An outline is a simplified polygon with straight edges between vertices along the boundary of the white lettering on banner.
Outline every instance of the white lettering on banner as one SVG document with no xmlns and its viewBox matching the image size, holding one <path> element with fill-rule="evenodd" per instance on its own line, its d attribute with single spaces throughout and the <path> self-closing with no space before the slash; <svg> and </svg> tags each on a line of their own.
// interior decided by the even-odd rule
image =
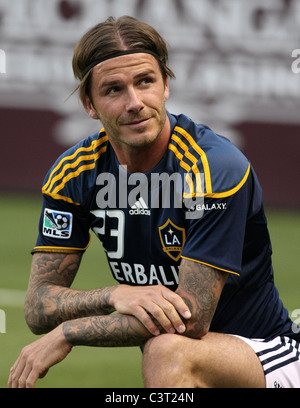
<svg viewBox="0 0 300 408">
<path fill-rule="evenodd" d="M 67 143 L 72 132 L 72 143 L 81 139 L 87 125 L 78 114 L 78 106 L 75 98 L 63 103 L 75 85 L 71 67 L 71 61 L 75 43 L 88 28 L 109 16 L 131 15 L 151 24 L 160 31 L 170 45 L 170 66 L 174 69 L 177 79 L 172 84 L 172 93 L 168 103 L 169 110 L 177 114 L 185 106 L 185 113 L 196 121 L 206 123 L 217 122 L 234 132 L 232 124 L 244 120 L 261 120 L 261 109 L 253 107 L 253 97 L 263 105 L 265 118 L 270 121 L 298 122 L 300 84 L 299 78 L 292 74 L 300 71 L 299 55 L 294 55 L 291 64 L 291 52 L 299 50 L 300 1 L 271 0 L 244 2 L 237 0 L 220 0 L 216 3 L 209 0 L 131 0 L 127 1 L 119 0 L 54 0 L 46 2 L 42 0 L 12 0 L 0 2 L 1 26 L 1 49 L 5 49 L 7 59 L 5 80 L 0 80 L 1 106 L 13 105 L 19 107 L 44 108 L 66 113 L 61 125 L 57 130 L 57 137 L 61 143 Z M 230 96 L 230 104 L 225 103 Z"/>
<path fill-rule="evenodd" d="M 205 34 L 209 26 L 210 37 L 218 44 L 226 46 L 225 52 L 230 55 L 232 48 L 241 46 L 247 53 L 252 52 L 254 66 L 258 60 L 255 55 L 261 48 L 265 58 L 269 52 L 276 52 L 282 55 L 287 51 L 282 43 L 291 44 L 298 39 L 298 31 L 290 28 L 299 26 L 300 22 L 299 4 L 294 0 L 286 8 L 281 0 L 262 1 L 257 0 L 241 4 L 239 0 L 224 0 L 216 4 L 208 0 L 183 0 L 175 2 L 171 0 L 151 0 L 145 1 L 133 0 L 124 4 L 124 0 L 117 0 L 113 2 L 109 0 L 85 0 L 77 1 L 76 5 L 72 2 L 56 0 L 45 2 L 41 0 L 13 0 L 0 4 L 0 11 L 2 16 L 3 38 L 7 41 L 21 39 L 27 43 L 29 53 L 35 49 L 29 45 L 35 43 L 38 48 L 40 58 L 48 53 L 52 46 L 57 50 L 62 50 L 67 48 L 72 52 L 75 43 L 81 34 L 93 24 L 99 21 L 99 16 L 116 15 L 129 14 L 148 21 L 161 30 L 165 36 L 172 38 L 172 52 L 178 53 L 178 49 L 182 47 L 190 53 L 205 51 L 209 41 Z M 70 11 L 68 16 L 63 12 L 62 3 L 69 4 Z M 48 47 L 37 44 L 41 37 L 49 43 Z M 214 15 L 214 24 L 209 24 L 211 20 L 206 17 Z M 37 72 L 32 72 L 33 79 Z"/>
<path fill-rule="evenodd" d="M 132 264 L 121 262 L 114 262 L 110 261 L 109 263 L 114 277 L 117 281 L 122 282 L 127 282 L 132 284 L 145 285 L 157 285 L 161 284 L 165 286 L 172 286 L 178 284 L 178 273 L 179 267 L 171 265 L 172 266 L 156 266 L 152 264 L 150 266 L 149 271 L 146 271 L 144 266 L 141 264 Z M 168 281 L 167 275 L 170 277 Z"/>
<path fill-rule="evenodd" d="M 132 15 L 151 22 L 165 32 L 173 30 L 185 45 L 192 46 L 181 36 L 180 30 L 186 32 L 186 27 L 193 27 L 204 32 L 209 24 L 210 33 L 214 37 L 229 36 L 236 37 L 236 43 L 249 46 L 245 41 L 248 37 L 253 37 L 268 41 L 272 47 L 280 48 L 279 40 L 297 37 L 297 28 L 300 24 L 299 5 L 297 0 L 290 1 L 288 7 L 283 0 L 254 0 L 250 2 L 242 2 L 238 0 L 222 0 L 217 3 L 206 0 L 165 0 L 132 0 L 125 2 L 121 0 L 84 0 L 70 1 L 53 0 L 49 3 L 42 0 L 12 0 L 0 3 L 0 10 L 3 17 L 3 25 L 5 33 L 13 37 L 34 39 L 39 35 L 47 39 L 75 43 L 74 35 L 82 34 L 89 26 L 110 15 L 119 16 L 123 14 Z M 213 25 L 208 16 L 213 16 Z M 293 32 L 291 24 L 294 24 L 295 29 Z"/>
</svg>

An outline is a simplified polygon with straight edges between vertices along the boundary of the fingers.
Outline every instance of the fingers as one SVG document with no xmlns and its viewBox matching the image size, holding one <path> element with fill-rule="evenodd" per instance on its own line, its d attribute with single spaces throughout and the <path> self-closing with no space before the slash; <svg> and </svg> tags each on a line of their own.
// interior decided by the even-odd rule
<svg viewBox="0 0 300 408">
<path fill-rule="evenodd" d="M 161 333 L 158 327 L 154 322 L 150 316 L 148 312 L 146 312 L 145 308 L 140 306 L 137 306 L 133 312 L 132 314 L 139 320 L 152 335 L 157 336 Z"/>
<path fill-rule="evenodd" d="M 45 376 L 49 368 L 55 364 L 63 360 L 70 351 L 71 351 L 72 347 L 66 340 L 62 329 L 62 324 L 41 338 L 23 348 L 22 352 L 11 369 L 8 381 L 8 388 L 33 388 L 38 378 Z"/>
<path fill-rule="evenodd" d="M 38 377 L 38 371 L 36 367 L 34 367 L 33 362 L 28 355 L 26 346 L 22 351 L 19 357 L 11 369 L 8 382 L 8 388 L 34 388 L 36 381 Z"/>
<path fill-rule="evenodd" d="M 21 364 L 20 360 L 21 356 L 19 356 L 19 357 L 13 366 L 10 370 L 10 373 L 8 381 L 8 388 L 18 388 L 19 386 L 19 379 L 23 371 L 24 367 L 25 366 Z"/>
<path fill-rule="evenodd" d="M 163 287 L 162 294 L 167 301 L 171 303 L 178 312 L 184 319 L 188 319 L 191 318 L 191 313 L 189 309 L 184 301 L 181 296 L 180 296 L 174 292 L 173 292 L 169 290 L 165 290 L 167 289 Z"/>
<path fill-rule="evenodd" d="M 133 315 L 138 318 L 149 331 L 155 336 L 160 334 L 160 327 L 167 333 L 183 333 L 186 329 L 181 317 L 181 316 L 187 319 L 191 317 L 191 313 L 181 297 L 165 287 L 158 285 L 159 286 L 148 287 L 145 291 L 145 287 L 141 298 L 136 298 L 131 302 L 130 307 Z"/>
<path fill-rule="evenodd" d="M 187 319 L 191 317 L 190 312 L 180 296 L 170 291 L 165 288 L 161 288 L 161 297 L 158 302 L 158 308 L 152 314 L 161 325 L 166 332 L 171 333 L 175 333 L 176 331 L 180 334 L 184 332 L 186 328 L 181 316 Z"/>
</svg>

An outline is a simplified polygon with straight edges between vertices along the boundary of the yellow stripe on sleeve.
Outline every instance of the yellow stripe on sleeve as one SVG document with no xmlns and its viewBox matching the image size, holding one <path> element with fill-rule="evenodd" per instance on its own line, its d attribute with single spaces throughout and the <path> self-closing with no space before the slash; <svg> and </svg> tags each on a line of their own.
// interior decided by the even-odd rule
<svg viewBox="0 0 300 408">
<path fill-rule="evenodd" d="M 240 274 L 236 272 L 235 272 L 225 269 L 209 264 L 201 261 L 189 258 L 181 255 L 182 258 L 195 262 L 200 263 L 213 268 L 229 273 L 234 274 L 238 276 L 240 276 Z"/>
<path fill-rule="evenodd" d="M 236 193 L 245 183 L 249 175 L 250 169 L 250 164 L 249 162 L 247 170 L 244 176 L 238 185 L 231 189 L 227 191 L 221 193 L 217 193 L 205 194 L 205 197 L 219 198 L 228 197 Z"/>
<path fill-rule="evenodd" d="M 88 147 L 83 147 L 76 150 L 72 155 L 64 157 L 53 170 L 51 173 L 47 182 L 43 187 L 43 192 L 46 191 L 50 192 L 55 182 L 61 178 L 62 178 L 66 170 L 73 166 L 71 165 L 73 164 L 66 164 L 63 168 L 59 174 L 54 177 L 53 177 L 56 172 L 62 167 L 64 162 L 72 160 L 78 155 L 82 152 L 87 152 L 95 150 L 95 149 L 103 143 L 108 140 L 108 136 L 105 136 L 101 138 L 92 142 L 92 144 Z M 85 160 L 84 156 L 82 156 L 82 160 Z M 88 157 L 90 156 L 85 156 Z"/>
<path fill-rule="evenodd" d="M 68 169 L 76 168 L 78 164 L 83 161 L 94 160 L 93 163 L 86 165 L 81 165 L 77 170 L 70 173 L 62 179 L 62 182 L 57 186 L 56 186 L 52 192 L 52 194 L 56 194 L 58 191 L 62 190 L 67 182 L 71 179 L 78 176 L 78 175 L 84 171 L 89 170 L 95 168 L 95 162 L 101 155 L 103 153 L 106 151 L 106 146 L 104 146 L 95 154 L 79 157 L 76 161 L 70 165 L 66 166 L 65 172 Z"/>
</svg>

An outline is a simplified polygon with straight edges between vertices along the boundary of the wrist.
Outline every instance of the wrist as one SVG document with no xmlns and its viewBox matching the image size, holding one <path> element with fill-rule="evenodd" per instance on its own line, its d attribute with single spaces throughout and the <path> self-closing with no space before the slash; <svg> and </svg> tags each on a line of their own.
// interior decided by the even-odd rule
<svg viewBox="0 0 300 408">
<path fill-rule="evenodd" d="M 117 308 L 117 304 L 118 304 L 120 290 L 125 287 L 128 287 L 129 285 L 124 284 L 120 284 L 115 286 L 110 287 L 110 294 L 108 298 L 108 303 L 116 312 Z"/>
<path fill-rule="evenodd" d="M 74 328 L 72 328 L 72 322 L 74 321 L 65 321 L 56 328 L 58 329 L 59 327 L 61 331 L 61 335 L 60 339 L 61 345 L 65 346 L 69 346 L 71 349 L 76 343 L 78 332 L 79 331 Z"/>
</svg>

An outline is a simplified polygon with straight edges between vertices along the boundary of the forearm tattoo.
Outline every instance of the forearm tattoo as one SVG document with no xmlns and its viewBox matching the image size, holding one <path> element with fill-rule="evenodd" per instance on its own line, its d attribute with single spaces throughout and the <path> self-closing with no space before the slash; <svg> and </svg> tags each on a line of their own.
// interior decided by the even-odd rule
<svg viewBox="0 0 300 408">
<path fill-rule="evenodd" d="M 63 323 L 63 330 L 66 338 L 73 346 L 78 345 L 106 347 L 142 346 L 152 335 L 145 328 L 135 317 L 116 313 L 108 316 L 96 316 L 83 318 Z"/>
<path fill-rule="evenodd" d="M 185 335 L 191 337 L 199 338 L 208 331 L 212 319 L 218 303 L 219 298 L 227 277 L 227 273 L 221 271 L 197 262 L 184 259 L 182 259 L 179 276 L 179 285 L 176 292 L 184 299 L 192 314 L 192 318 L 185 321 L 187 328 Z"/>
</svg>

